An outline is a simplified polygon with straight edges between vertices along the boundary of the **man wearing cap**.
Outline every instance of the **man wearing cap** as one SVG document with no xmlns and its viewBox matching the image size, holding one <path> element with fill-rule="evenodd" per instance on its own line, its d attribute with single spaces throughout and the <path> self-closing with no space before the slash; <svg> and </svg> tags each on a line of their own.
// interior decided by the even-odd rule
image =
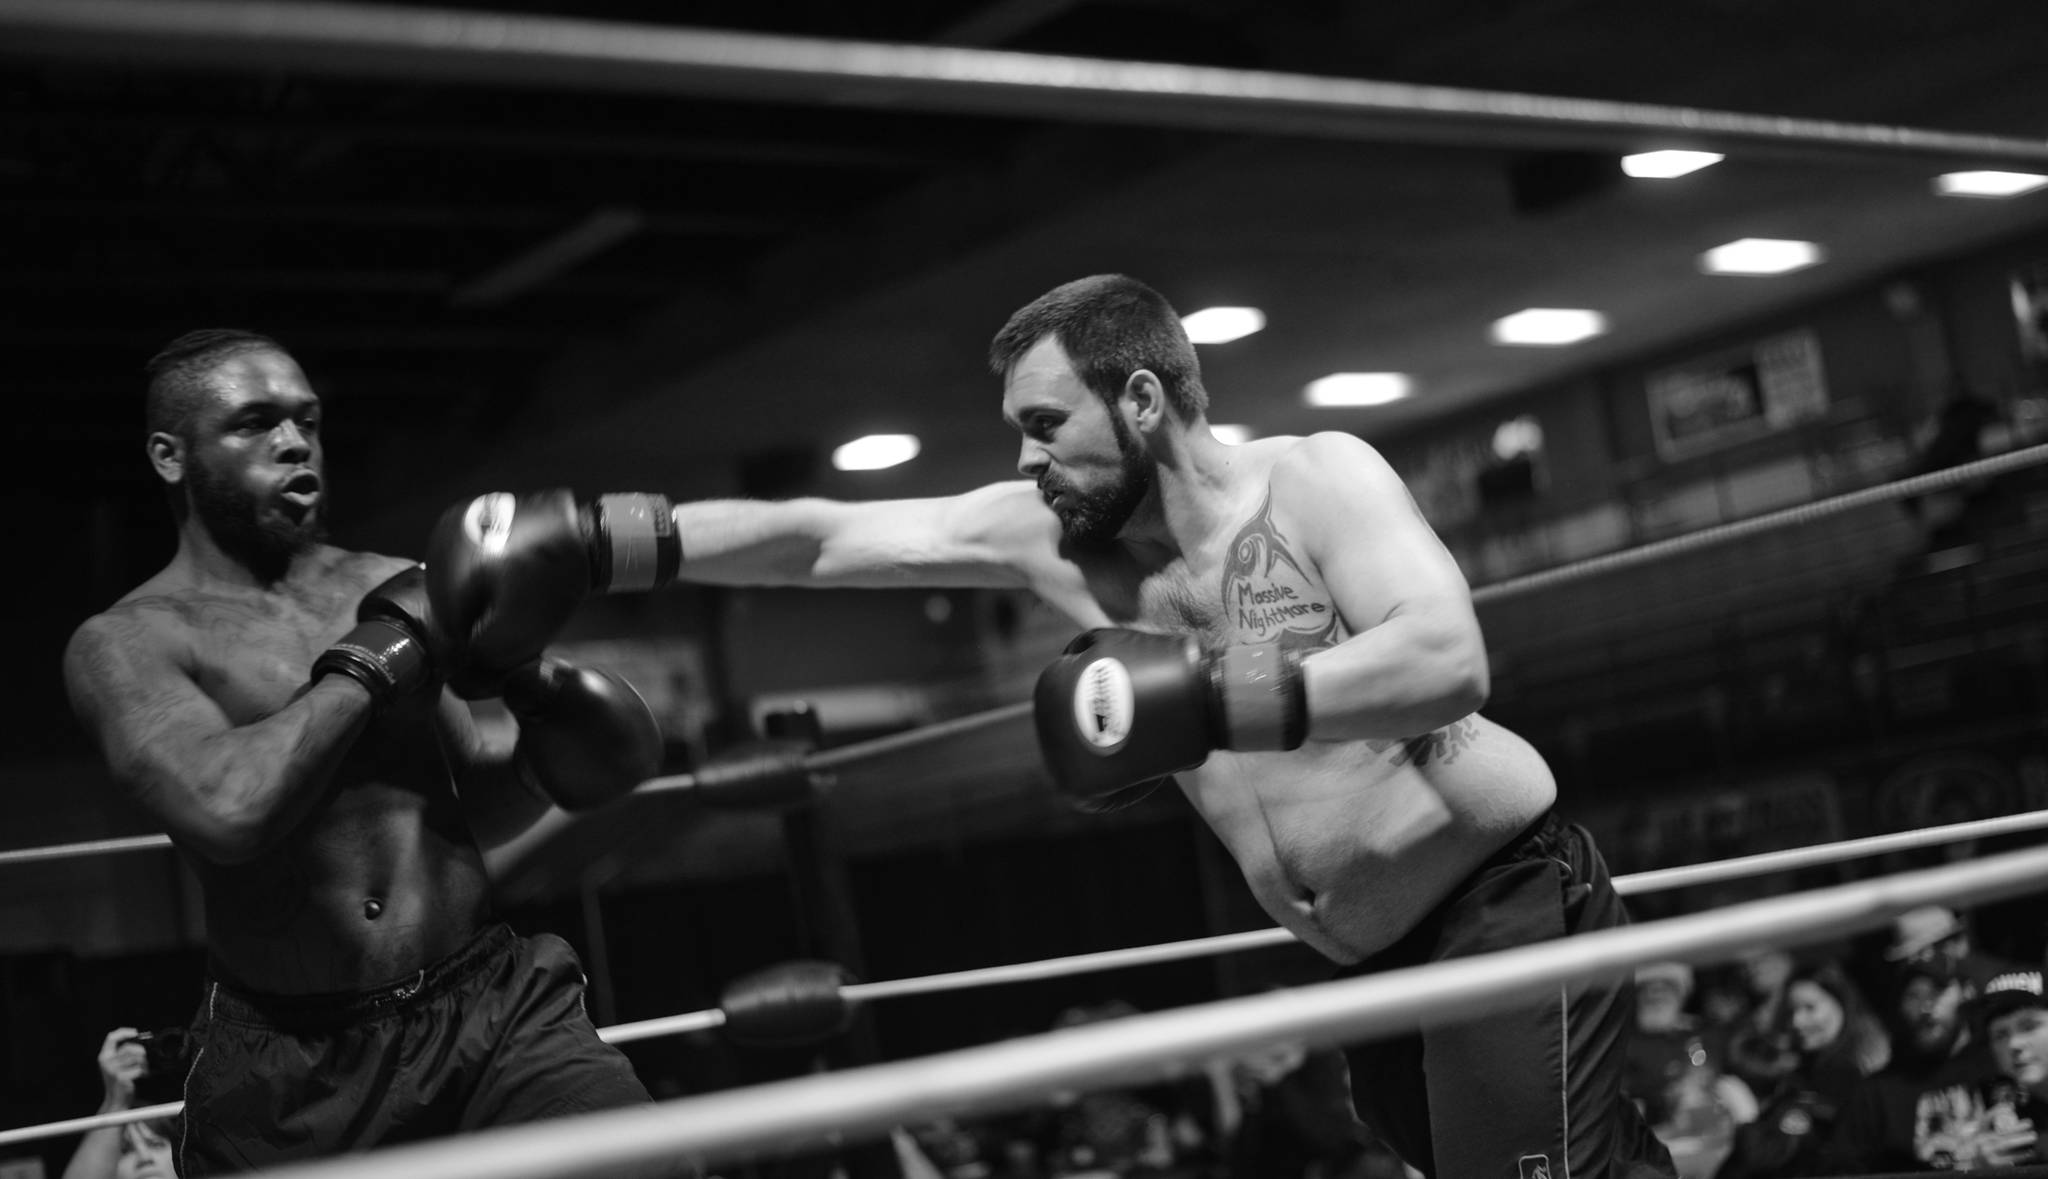
<svg viewBox="0 0 2048 1179">
<path fill-rule="evenodd" d="M 2039 1163 L 2044 1160 L 2036 1126 L 2048 1121 L 2048 1002 L 2043 999 L 2042 971 L 2017 969 L 1990 978 L 1974 1004 L 1976 1017 L 1985 1031 L 1994 1068 L 1978 1082 L 1952 1085 L 1922 1093 L 1916 1107 L 1915 1148 L 1920 1165 L 1941 1170 L 1974 1170 Z"/>
<path fill-rule="evenodd" d="M 1946 959 L 1929 952 L 1897 961 L 1885 980 L 1888 1001 L 1883 1009 L 1894 1049 L 1887 1067 L 1862 1081 L 1851 1093 L 1822 1156 L 1822 1165 L 1832 1175 L 1917 1170 L 1925 1164 L 1915 1141 L 1923 1123 L 1922 1095 L 1933 1095 L 1932 1109 L 1945 1108 L 1943 1093 L 1953 1087 L 1971 1087 L 1994 1075 L 1996 1070 L 1981 1036 L 1974 1033 L 1966 1014 L 1965 986 Z"/>
<path fill-rule="evenodd" d="M 1961 982 L 1965 1001 L 1974 998 L 1992 977 L 2014 969 L 2017 965 L 1973 949 L 1967 923 L 1953 910 L 1939 905 L 1928 905 L 1908 910 L 1895 919 L 1893 939 L 1884 954 L 1887 962 L 1904 963 L 1928 959 L 1942 963 L 1950 974 Z"/>
</svg>

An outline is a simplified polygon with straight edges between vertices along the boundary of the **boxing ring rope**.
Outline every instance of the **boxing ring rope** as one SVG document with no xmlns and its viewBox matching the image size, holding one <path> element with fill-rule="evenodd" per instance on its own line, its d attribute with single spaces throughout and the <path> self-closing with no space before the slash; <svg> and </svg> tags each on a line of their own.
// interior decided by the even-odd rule
<svg viewBox="0 0 2048 1179">
<path fill-rule="evenodd" d="M 1283 73 L 952 47 L 834 40 L 533 15 L 314 3 L 141 0 L 0 0 L 0 47 L 8 52 L 163 63 L 464 83 L 556 86 L 772 100 L 813 105 L 962 112 L 1214 131 L 1492 145 L 1688 145 L 2031 164 L 2048 163 L 2048 140 L 1746 113 Z"/>
<path fill-rule="evenodd" d="M 1023 983 L 1295 944 L 1295 935 L 1281 926 L 1194 939 L 870 983 L 847 983 L 838 992 L 849 1003 Z M 1852 858 L 2048 828 L 2048 810 L 2044 810 L 1649 871 L 1614 877 L 1615 891 L 1627 896 L 1843 861 Z M 724 1011 L 713 1008 L 598 1028 L 599 1038 L 613 1045 L 717 1029 L 726 1023 Z M 169 1104 L 0 1131 L 0 1145 L 177 1114 L 183 1103 Z"/>
<path fill-rule="evenodd" d="M 1422 1018 L 1468 1017 L 1534 998 L 1561 986 L 1619 977 L 1647 960 L 1714 961 L 1760 945 L 1799 945 L 1885 924 L 1907 909 L 1931 903 L 1975 904 L 2038 891 L 2048 884 L 2048 847 L 1509 949 L 1495 953 L 1145 1015 L 908 1060 L 730 1090 L 631 1110 L 610 1111 L 277 1169 L 277 1179 L 546 1179 L 607 1166 L 687 1156 L 709 1164 L 763 1151 L 775 1153 L 933 1119 L 994 1113 L 1034 1104 L 1061 1092 L 1156 1082 L 1189 1072 L 1208 1061 L 1246 1054 L 1284 1041 L 1322 1048 L 1396 1032 Z"/>
<path fill-rule="evenodd" d="M 2048 442 L 1982 459 L 1845 493 L 1627 549 L 1577 561 L 1477 588 L 1472 595 L 1475 604 L 1563 584 L 1770 531 L 1775 529 L 1810 522 L 1863 507 L 1915 497 L 2048 462 Z"/>
<path fill-rule="evenodd" d="M 76 1133 L 88 1132 L 95 1129 L 176 1116 L 182 1111 L 184 1103 L 179 1101 L 16 1128 L 0 1131 L 0 1146 Z"/>
<path fill-rule="evenodd" d="M 141 836 L 113 838 L 39 847 L 8 849 L 0 852 L 0 867 L 22 864 L 167 848 L 173 846 L 169 835 L 157 834 Z"/>
</svg>

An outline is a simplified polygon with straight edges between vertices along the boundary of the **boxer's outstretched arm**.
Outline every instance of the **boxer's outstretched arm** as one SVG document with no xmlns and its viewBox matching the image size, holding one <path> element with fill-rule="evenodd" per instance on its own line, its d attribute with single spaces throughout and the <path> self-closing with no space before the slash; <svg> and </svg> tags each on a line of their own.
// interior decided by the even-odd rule
<svg viewBox="0 0 2048 1179">
<path fill-rule="evenodd" d="M 64 657 L 65 681 L 73 710 L 101 749 L 112 776 L 183 846 L 213 863 L 234 864 L 250 860 L 286 836 L 325 795 L 337 764 L 372 714 L 369 691 L 348 676 L 325 676 L 305 688 L 287 706 L 257 722 L 236 727 L 142 619 L 117 611 L 88 619 L 72 637 Z"/>
<path fill-rule="evenodd" d="M 673 509 L 683 554 L 681 579 L 717 584 L 872 587 L 1025 587 L 1032 585 L 1043 566 L 1057 561 L 1058 523 L 1029 481 L 998 483 L 950 497 L 853 502 L 809 498 L 784 501 L 720 500 L 680 504 Z"/>
<path fill-rule="evenodd" d="M 1371 446 L 1350 434 L 1312 435 L 1274 468 L 1272 484 L 1275 509 L 1302 523 L 1301 547 L 1318 568 L 1351 637 L 1303 659 L 1311 740 L 1403 739 L 1445 728 L 1478 710 L 1487 696 L 1489 676 L 1485 646 L 1464 576 L 1420 513 L 1398 475 Z"/>
</svg>

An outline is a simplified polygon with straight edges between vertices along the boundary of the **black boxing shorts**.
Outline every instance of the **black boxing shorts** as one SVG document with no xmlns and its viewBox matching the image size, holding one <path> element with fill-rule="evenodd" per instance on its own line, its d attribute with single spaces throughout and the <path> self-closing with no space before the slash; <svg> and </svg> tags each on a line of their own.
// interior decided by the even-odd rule
<svg viewBox="0 0 2048 1179">
<path fill-rule="evenodd" d="M 1620 1089 L 1626 1042 L 1634 1023 L 1633 983 L 1625 982 L 1563 988 L 1540 1001 L 1480 1017 L 1424 1023 L 1409 1032 L 1347 1047 L 1354 1103 L 1365 1124 L 1414 1168 L 1437 1179 L 1642 1179 L 1676 1175 L 1670 1156 Z M 1627 924 L 1627 913 L 1588 834 L 1548 812 L 1469 875 L 1405 937 L 1381 952 L 1338 973 L 1347 977 L 1479 954 Z"/>
<path fill-rule="evenodd" d="M 193 1049 L 176 1163 L 180 1177 L 191 1179 L 450 1135 L 473 1129 L 651 1102 L 624 1055 L 599 1039 L 583 1005 L 585 979 L 571 947 L 552 934 L 523 939 L 495 924 L 449 956 L 398 983 L 356 992 L 301 996 L 258 995 L 210 980 L 192 1028 Z M 690 1167 L 657 1167 L 651 1174 L 690 1174 Z"/>
</svg>

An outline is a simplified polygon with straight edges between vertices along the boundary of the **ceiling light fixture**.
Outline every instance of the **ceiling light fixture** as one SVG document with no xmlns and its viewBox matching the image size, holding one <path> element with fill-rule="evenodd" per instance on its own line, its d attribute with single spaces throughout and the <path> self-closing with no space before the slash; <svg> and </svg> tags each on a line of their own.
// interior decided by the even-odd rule
<svg viewBox="0 0 2048 1179">
<path fill-rule="evenodd" d="M 2007 198 L 2035 190 L 2048 184 L 2048 176 L 2038 174 L 2003 171 L 1969 171 L 1943 174 L 1935 178 L 1934 186 L 1943 195 L 1990 198 Z"/>
<path fill-rule="evenodd" d="M 1256 436 L 1250 426 L 1242 424 L 1220 424 L 1212 423 L 1210 427 L 1212 435 L 1220 442 L 1229 446 L 1241 445 Z"/>
<path fill-rule="evenodd" d="M 1745 238 L 1716 247 L 1703 253 L 1699 260 L 1700 267 L 1705 273 L 1736 275 L 1773 275 L 1786 273 L 1814 265 L 1823 260 L 1823 251 L 1815 243 L 1797 240 Z"/>
<path fill-rule="evenodd" d="M 1608 329 L 1604 315 L 1594 310 L 1563 308 L 1528 308 L 1497 320 L 1491 325 L 1491 338 L 1497 344 L 1525 346 L 1565 346 L 1602 334 Z"/>
<path fill-rule="evenodd" d="M 1262 330 L 1266 321 L 1262 310 L 1252 307 L 1217 306 L 1202 309 L 1185 316 L 1182 322 L 1191 342 L 1197 344 L 1218 344 L 1232 341 Z"/>
<path fill-rule="evenodd" d="M 1699 151 L 1667 149 L 1633 154 L 1622 157 L 1621 170 L 1630 177 L 1648 179 L 1667 179 L 1679 177 L 1720 162 L 1726 157 L 1719 153 Z"/>
<path fill-rule="evenodd" d="M 921 448 L 919 440 L 916 436 L 907 434 L 870 434 L 841 445 L 833 451 L 832 460 L 835 469 L 843 471 L 876 470 L 897 466 L 917 456 Z"/>
<path fill-rule="evenodd" d="M 1323 408 L 1375 406 L 1403 399 L 1412 392 L 1412 380 L 1407 374 L 1390 372 L 1341 372 L 1327 375 L 1311 382 L 1304 388 L 1304 398 L 1308 405 Z"/>
</svg>

